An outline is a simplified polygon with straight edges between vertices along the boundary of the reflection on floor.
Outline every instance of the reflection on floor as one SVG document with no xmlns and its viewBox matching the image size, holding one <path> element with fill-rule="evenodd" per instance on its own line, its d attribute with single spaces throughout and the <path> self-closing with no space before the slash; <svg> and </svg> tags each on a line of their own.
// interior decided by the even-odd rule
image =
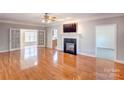
<svg viewBox="0 0 124 93">
<path fill-rule="evenodd" d="M 25 69 L 30 67 L 34 67 L 32 66 L 37 65 L 38 61 L 37 60 L 37 46 L 28 46 L 24 47 L 24 48 L 21 52 L 20 63 L 21 61 L 21 69 Z"/>
<path fill-rule="evenodd" d="M 97 48 L 97 57 L 106 59 L 113 60 L 115 59 L 115 50 L 114 49 L 104 48 Z"/>
<path fill-rule="evenodd" d="M 108 60 L 103 60 L 85 56 L 79 55 L 73 55 L 65 53 L 59 51 L 46 48 L 37 48 L 36 46 L 32 46 L 30 47 L 26 47 L 23 49 L 19 51 L 15 51 L 6 53 L 0 53 L 0 79 L 16 79 L 18 80 L 23 79 L 27 79 L 27 80 L 31 79 L 36 80 L 36 79 L 51 80 L 78 80 L 83 79 L 87 80 L 104 79 L 124 79 L 124 64 L 116 63 L 117 62 L 112 62 Z"/>
</svg>

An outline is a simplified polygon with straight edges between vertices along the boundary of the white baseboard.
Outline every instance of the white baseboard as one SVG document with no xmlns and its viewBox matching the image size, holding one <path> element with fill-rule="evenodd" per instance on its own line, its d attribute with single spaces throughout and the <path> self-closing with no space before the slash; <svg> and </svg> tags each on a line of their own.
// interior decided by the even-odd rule
<svg viewBox="0 0 124 93">
<path fill-rule="evenodd" d="M 80 53 L 76 53 L 78 54 L 91 57 L 97 57 L 95 55 L 87 54 L 88 53 L 84 53 L 78 52 Z M 0 51 L 0 53 L 5 53 L 6 52 L 13 51 L 20 50 L 20 48 L 15 48 L 17 49 L 7 50 Z M 124 64 L 124 61 L 120 60 L 115 60 L 115 62 L 122 63 Z M 62 49 L 60 48 L 58 48 L 56 49 L 62 51 Z M 39 46 L 37 47 L 41 47 L 43 46 Z M 48 48 L 49 48 L 49 47 L 48 46 Z"/>
<path fill-rule="evenodd" d="M 0 53 L 8 52 L 13 51 L 20 50 L 20 48 L 16 48 L 18 49 L 6 50 L 0 51 Z"/>
<path fill-rule="evenodd" d="M 24 48 L 16 48 L 14 49 L 8 50 L 4 50 L 0 51 L 0 53 L 8 52 L 13 51 L 20 50 Z M 40 47 L 45 47 L 43 46 L 37 46 Z"/>
<path fill-rule="evenodd" d="M 124 64 L 124 61 L 120 60 L 115 60 L 115 62 L 122 63 Z"/>
<path fill-rule="evenodd" d="M 91 57 L 97 57 L 94 55 L 92 55 L 84 53 L 80 53 L 78 54 L 83 55 Z M 124 64 L 124 61 L 120 60 L 113 60 L 118 63 Z"/>
<path fill-rule="evenodd" d="M 12 49 L 8 51 L 14 51 L 22 49 L 20 48 L 15 48 L 17 49 Z"/>
<path fill-rule="evenodd" d="M 38 45 L 38 47 L 46 47 L 43 45 Z"/>
<path fill-rule="evenodd" d="M 97 56 L 85 53 L 77 52 L 77 54 L 83 55 L 91 57 L 95 57 Z M 57 50 L 64 51 L 60 48 L 57 48 Z"/>
<path fill-rule="evenodd" d="M 2 50 L 4 51 L 0 51 L 0 53 L 9 52 L 9 50 Z"/>
<path fill-rule="evenodd" d="M 55 48 L 58 50 L 62 51 L 62 49 L 60 48 Z"/>
<path fill-rule="evenodd" d="M 87 56 L 92 57 L 97 57 L 95 55 L 87 54 L 88 53 L 83 53 L 79 52 L 78 54 Z"/>
<path fill-rule="evenodd" d="M 50 46 L 46 46 L 46 48 L 53 48 Z"/>
</svg>

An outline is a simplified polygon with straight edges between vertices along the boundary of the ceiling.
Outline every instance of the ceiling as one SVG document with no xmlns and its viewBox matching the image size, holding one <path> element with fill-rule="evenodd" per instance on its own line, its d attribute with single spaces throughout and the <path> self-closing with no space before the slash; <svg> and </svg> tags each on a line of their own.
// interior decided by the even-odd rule
<svg viewBox="0 0 124 93">
<path fill-rule="evenodd" d="M 42 24 L 41 17 L 45 14 L 41 13 L 0 13 L 0 22 L 14 22 L 29 24 L 40 25 Z M 65 19 L 65 20 L 69 18 L 71 19 L 80 20 L 78 19 L 85 20 L 92 20 L 105 18 L 112 17 L 120 16 L 124 15 L 124 13 L 49 13 L 49 15 L 54 16 L 55 16 L 59 19 Z"/>
</svg>

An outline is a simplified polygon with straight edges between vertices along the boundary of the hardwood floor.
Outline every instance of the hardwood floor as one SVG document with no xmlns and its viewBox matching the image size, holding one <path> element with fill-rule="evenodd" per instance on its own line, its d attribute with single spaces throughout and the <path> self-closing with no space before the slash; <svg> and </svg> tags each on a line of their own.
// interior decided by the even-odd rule
<svg viewBox="0 0 124 93">
<path fill-rule="evenodd" d="M 16 51 L 5 53 L 0 53 L 0 79 L 5 80 L 97 80 L 106 79 L 110 80 L 117 79 L 124 79 L 124 64 L 113 62 L 106 60 L 98 59 L 90 57 L 79 55 L 73 55 L 64 53 L 60 51 L 50 49 L 46 48 L 36 48 L 32 50 L 27 48 L 20 51 Z"/>
</svg>

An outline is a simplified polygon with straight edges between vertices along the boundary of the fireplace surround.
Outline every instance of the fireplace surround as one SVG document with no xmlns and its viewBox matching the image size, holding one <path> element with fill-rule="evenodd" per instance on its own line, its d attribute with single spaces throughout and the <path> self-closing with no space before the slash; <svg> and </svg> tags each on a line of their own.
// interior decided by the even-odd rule
<svg viewBox="0 0 124 93">
<path fill-rule="evenodd" d="M 75 38 L 64 38 L 64 52 L 67 53 L 68 53 L 76 55 L 77 53 L 77 43 L 75 42 L 77 42 Z"/>
</svg>

